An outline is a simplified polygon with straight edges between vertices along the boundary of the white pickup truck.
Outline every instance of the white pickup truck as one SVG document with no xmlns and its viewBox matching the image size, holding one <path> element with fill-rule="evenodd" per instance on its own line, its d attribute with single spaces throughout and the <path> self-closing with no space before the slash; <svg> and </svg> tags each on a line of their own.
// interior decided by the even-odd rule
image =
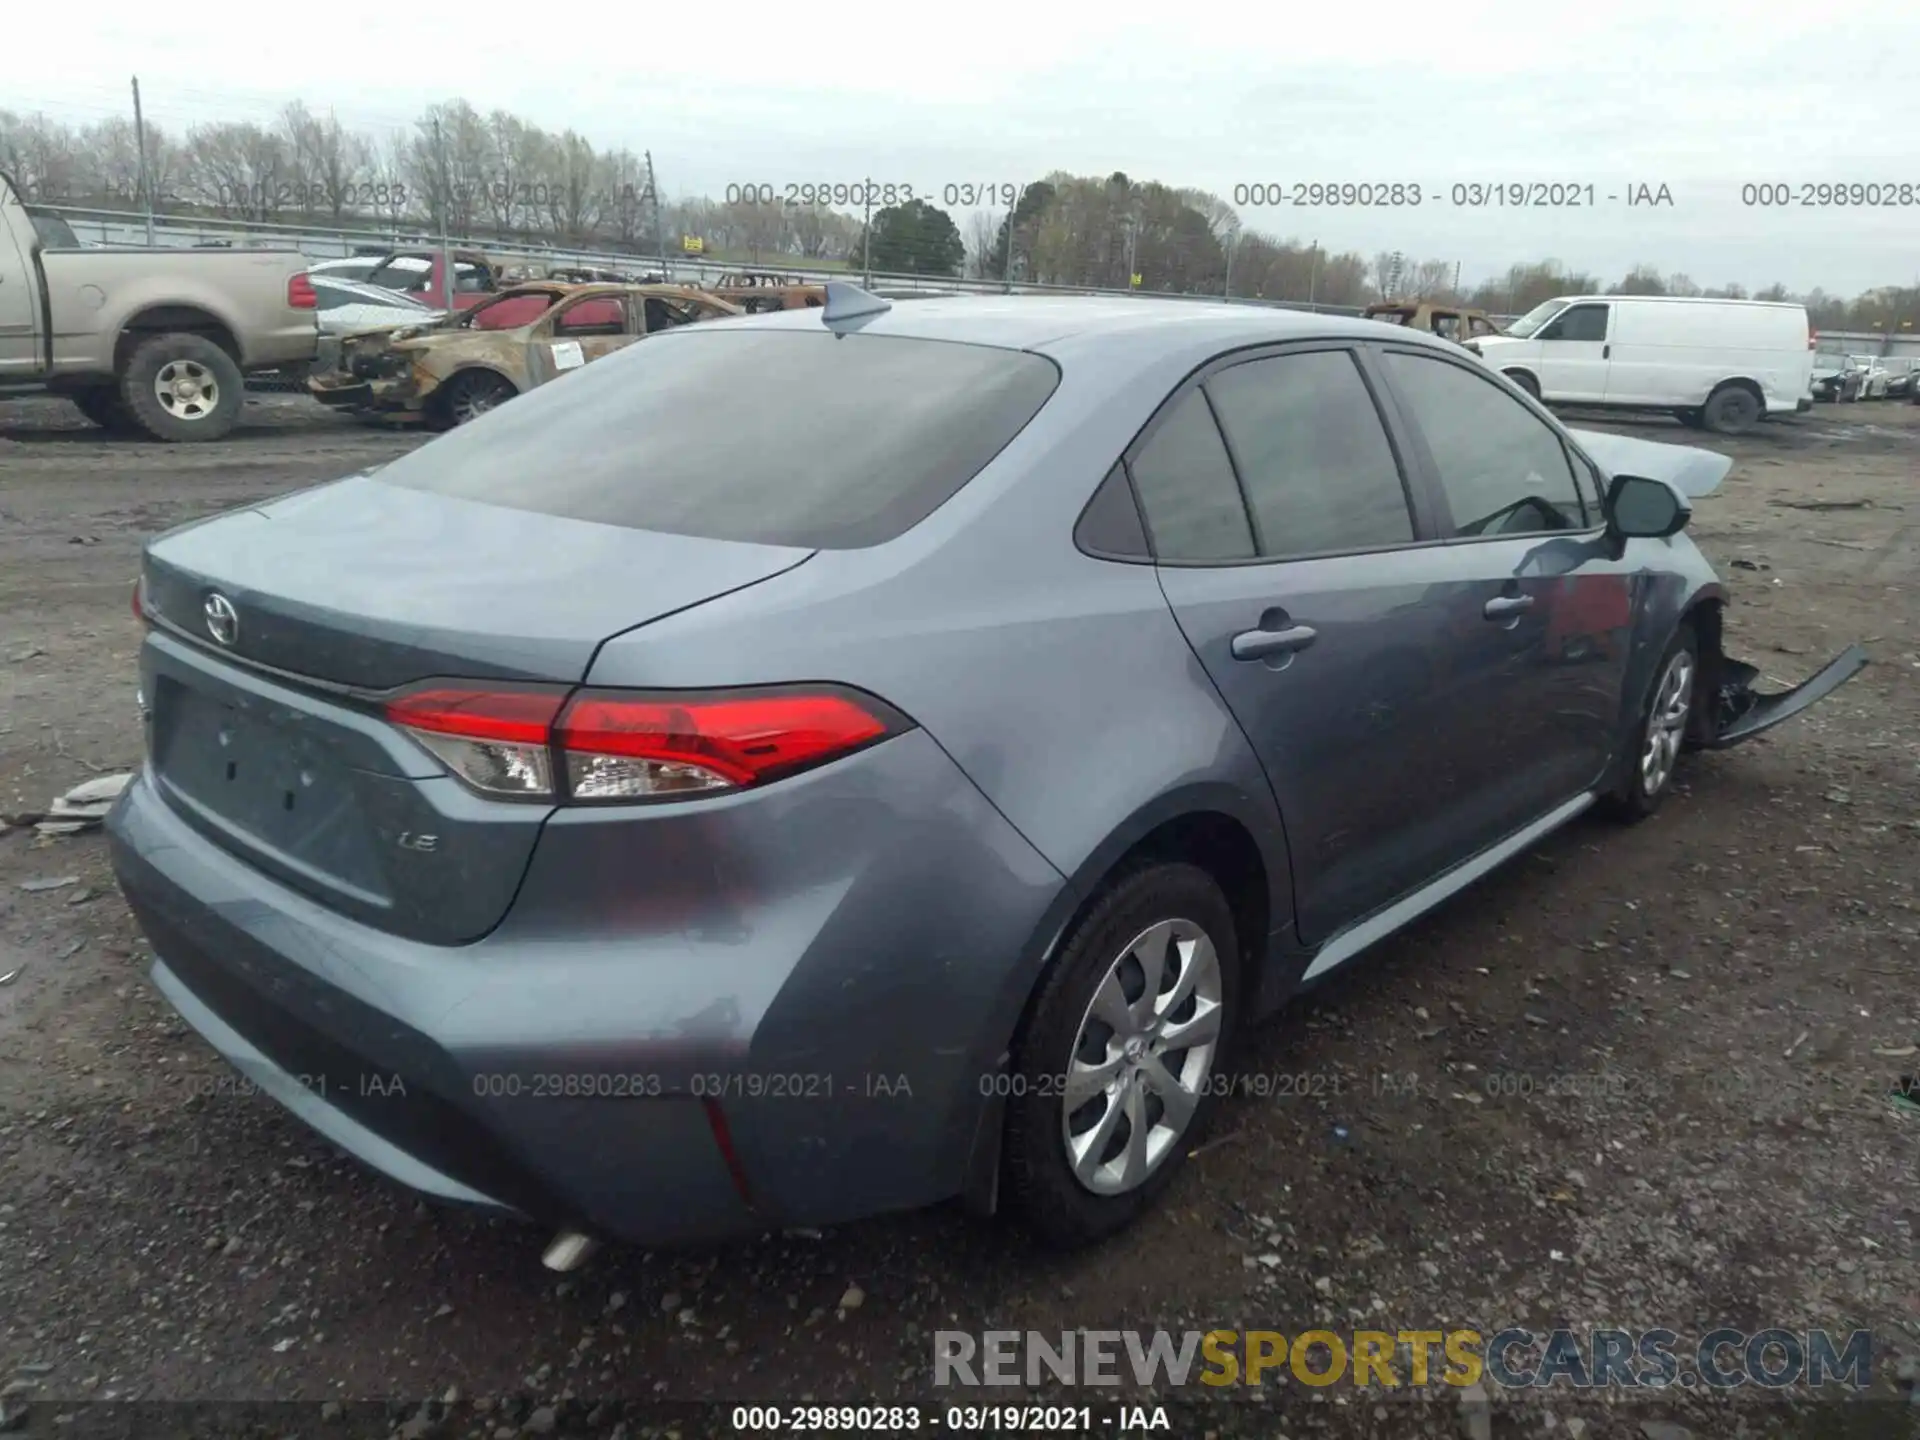
<svg viewBox="0 0 1920 1440">
<path fill-rule="evenodd" d="M 294 249 L 132 247 L 49 248 L 9 177 L 0 172 L 0 387 L 36 386 L 72 399 L 89 418 L 109 430 L 167 441 L 214 440 L 231 431 L 243 403 L 245 373 L 306 367 L 317 350 L 316 296 L 304 273 L 308 262 Z"/>
</svg>

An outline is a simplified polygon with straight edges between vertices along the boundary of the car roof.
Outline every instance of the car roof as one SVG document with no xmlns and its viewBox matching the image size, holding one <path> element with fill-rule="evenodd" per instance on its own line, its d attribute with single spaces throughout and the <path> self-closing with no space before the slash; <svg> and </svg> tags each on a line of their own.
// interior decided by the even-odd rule
<svg viewBox="0 0 1920 1440">
<path fill-rule="evenodd" d="M 1558 296 L 1544 303 L 1580 302 L 1611 303 L 1630 302 L 1669 305 L 1710 305 L 1805 310 L 1804 303 L 1795 301 L 1765 301 L 1702 296 L 1674 296 L 1589 294 L 1572 296 Z"/>
<path fill-rule="evenodd" d="M 953 341 L 1035 351 L 1063 358 L 1097 349 L 1113 357 L 1129 353 L 1143 360 L 1158 360 L 1175 351 L 1213 352 L 1303 339 L 1353 337 L 1429 345 L 1451 355 L 1457 348 L 1383 322 L 1261 305 L 1100 296 L 1060 297 L 976 295 L 897 302 L 886 312 L 846 323 L 864 334 Z M 818 328 L 824 324 L 820 309 L 771 312 L 725 323 L 756 328 Z"/>
</svg>

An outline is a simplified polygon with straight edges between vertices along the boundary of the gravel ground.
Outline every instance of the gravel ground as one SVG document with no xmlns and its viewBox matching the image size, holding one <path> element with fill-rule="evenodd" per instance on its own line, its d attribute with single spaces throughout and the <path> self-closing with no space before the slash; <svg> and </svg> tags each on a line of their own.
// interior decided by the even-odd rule
<svg viewBox="0 0 1920 1440">
<path fill-rule="evenodd" d="M 731 1416 L 671 1402 L 951 1401 L 930 1387 L 935 1330 L 1588 1328 L 1872 1331 L 1876 1401 L 1787 1394 L 1710 1404 L 1700 1390 L 1496 1392 L 1485 1410 L 1440 1387 L 1419 1398 L 1281 1382 L 1231 1405 L 1165 1397 L 1172 1434 L 1626 1436 L 1920 1433 L 1908 1396 L 1920 1351 L 1920 1124 L 1887 1099 L 1920 1039 L 1920 485 L 1920 406 L 1821 407 L 1724 447 L 1738 463 L 1692 531 L 1729 581 L 1728 645 L 1778 682 L 1797 682 L 1851 640 L 1865 639 L 1876 664 L 1811 713 L 1741 749 L 1693 759 L 1671 804 L 1636 830 L 1576 822 L 1254 1034 L 1238 1062 L 1276 1093 L 1236 1097 L 1160 1212 L 1101 1251 L 1064 1258 L 1035 1253 L 1004 1229 L 943 1210 L 695 1253 L 610 1251 L 564 1281 L 540 1268 L 538 1233 L 423 1203 L 338 1154 L 262 1097 L 234 1093 L 221 1063 L 146 983 L 147 950 L 114 889 L 101 837 L 0 833 L 0 977 L 0 1107 L 0 1427 L 49 1434 L 723 1433 Z M 0 403 L 0 813 L 37 809 L 71 784 L 139 762 L 129 589 L 142 539 L 167 525 L 348 472 L 419 442 L 341 422 L 294 397 L 256 396 L 228 442 L 199 448 L 109 442 L 56 400 Z M 287 1402 L 280 1410 L 125 1408 L 126 1402 Z M 1652 439 L 1700 440 L 1666 422 L 1608 424 Z M 1093 1433 L 1123 1433 L 1103 1395 Z"/>
</svg>

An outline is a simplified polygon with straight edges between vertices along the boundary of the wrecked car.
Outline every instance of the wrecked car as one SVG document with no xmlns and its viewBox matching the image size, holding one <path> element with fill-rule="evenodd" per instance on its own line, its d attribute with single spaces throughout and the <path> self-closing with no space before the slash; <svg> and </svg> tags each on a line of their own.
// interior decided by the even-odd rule
<svg viewBox="0 0 1920 1440">
<path fill-rule="evenodd" d="M 640 338 L 691 323 L 743 313 L 740 308 L 697 290 L 669 285 L 570 284 L 539 282 L 507 288 L 454 318 L 398 330 L 381 329 L 342 338 L 334 368 L 308 380 L 312 397 L 332 407 L 394 420 L 420 421 L 441 429 L 458 425 L 564 373 L 623 348 Z"/>
<path fill-rule="evenodd" d="M 795 282 L 792 277 L 750 272 L 723 274 L 716 283 L 702 287 L 705 291 L 740 306 L 749 313 L 763 313 L 780 310 L 819 307 L 825 303 L 825 286 Z"/>
<path fill-rule="evenodd" d="M 1501 333 L 1499 328 L 1485 312 L 1475 309 L 1423 301 L 1413 302 L 1383 302 L 1369 305 L 1362 314 L 1364 318 L 1427 332 L 1460 343 Z"/>
<path fill-rule="evenodd" d="M 1143 298 L 888 300 L 834 281 L 823 309 L 757 315 L 662 336 L 364 473 L 173 530 L 147 543 L 138 595 L 149 759 L 108 820 L 116 876 L 153 945 L 153 985 L 207 1042 L 304 1123 L 403 1185 L 550 1227 L 549 1266 L 572 1269 L 604 1238 L 651 1246 L 835 1224 L 960 1197 L 1063 1246 L 1098 1241 L 1149 1213 L 1196 1155 L 1240 1032 L 1589 810 L 1641 821 L 1671 797 L 1684 750 L 1744 742 L 1826 695 L 1866 663 L 1856 647 L 1798 688 L 1768 695 L 1721 647 L 1728 590 L 1684 530 L 1732 462 L 1707 450 L 1572 431 L 1452 343 L 1343 316 Z M 1672 883 L 1590 831 L 1610 886 Z M 1377 983 L 1405 992 L 1414 954 Z"/>
</svg>

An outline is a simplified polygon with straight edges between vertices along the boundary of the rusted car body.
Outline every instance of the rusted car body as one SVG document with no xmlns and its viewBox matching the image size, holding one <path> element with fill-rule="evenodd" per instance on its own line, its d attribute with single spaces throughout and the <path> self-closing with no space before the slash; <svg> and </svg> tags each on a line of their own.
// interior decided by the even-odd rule
<svg viewBox="0 0 1920 1440">
<path fill-rule="evenodd" d="M 824 285 L 797 283 L 789 276 L 758 272 L 735 272 L 723 274 L 716 283 L 702 288 L 708 293 L 740 306 L 749 313 L 823 306 L 826 300 Z"/>
<path fill-rule="evenodd" d="M 667 328 L 742 313 L 741 308 L 701 291 L 681 286 L 537 282 L 511 287 L 453 318 L 396 331 L 383 329 L 343 338 L 334 368 L 309 379 L 309 393 L 326 405 L 398 421 L 420 421 L 442 429 L 459 424 L 532 388 Z"/>
<path fill-rule="evenodd" d="M 1486 312 L 1471 308 L 1421 301 L 1375 303 L 1366 308 L 1363 317 L 1429 332 L 1458 343 L 1501 333 Z"/>
</svg>

